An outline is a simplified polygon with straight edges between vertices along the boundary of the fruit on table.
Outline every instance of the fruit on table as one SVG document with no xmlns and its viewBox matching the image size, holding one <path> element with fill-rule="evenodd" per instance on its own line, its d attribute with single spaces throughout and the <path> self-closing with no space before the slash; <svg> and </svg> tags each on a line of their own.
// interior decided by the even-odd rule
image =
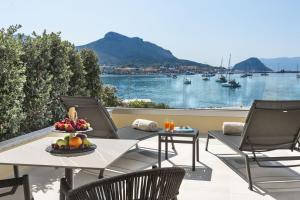
<svg viewBox="0 0 300 200">
<path fill-rule="evenodd" d="M 89 147 L 93 144 L 86 138 L 84 138 L 83 141 L 83 145 L 87 147 Z"/>
<path fill-rule="evenodd" d="M 71 125 L 73 124 L 65 124 L 65 131 L 68 132 L 75 132 L 75 128 Z"/>
<path fill-rule="evenodd" d="M 66 141 L 62 139 L 58 139 L 56 142 L 57 146 L 60 148 L 64 146 L 67 146 L 67 142 Z"/>
<path fill-rule="evenodd" d="M 78 137 L 79 137 L 83 140 L 88 137 L 86 136 L 88 135 L 80 133 L 75 136 Z"/>
<path fill-rule="evenodd" d="M 75 130 L 81 131 L 86 130 L 90 128 L 90 123 L 83 119 L 79 119 L 76 121 L 70 120 L 69 118 L 65 118 L 65 119 L 59 122 L 56 122 L 54 125 L 55 129 L 63 131 L 72 132 L 77 131 Z"/>
<path fill-rule="evenodd" d="M 76 136 L 75 137 L 71 137 L 69 140 L 69 144 L 70 148 L 74 149 L 78 149 L 82 144 L 83 142 L 81 138 Z"/>
</svg>

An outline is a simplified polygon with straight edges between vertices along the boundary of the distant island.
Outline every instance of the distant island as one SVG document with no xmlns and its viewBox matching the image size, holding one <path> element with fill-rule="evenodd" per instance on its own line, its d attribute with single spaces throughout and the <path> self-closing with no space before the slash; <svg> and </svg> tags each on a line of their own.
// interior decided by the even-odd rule
<svg viewBox="0 0 300 200">
<path fill-rule="evenodd" d="M 176 58 L 170 51 L 163 48 L 153 43 L 144 41 L 143 39 L 136 37 L 131 38 L 115 32 L 108 32 L 103 38 L 93 42 L 81 46 L 77 46 L 78 49 L 88 48 L 94 50 L 99 57 L 100 64 L 105 67 L 106 71 L 110 71 L 114 70 L 121 71 L 130 71 L 133 73 L 139 73 L 136 71 L 144 71 L 149 72 L 160 71 L 159 68 L 163 68 L 172 69 L 168 72 L 173 73 L 180 73 L 183 69 L 187 69 L 194 72 L 212 71 L 217 68 L 209 65 L 196 62 L 188 60 L 180 59 Z"/>
<path fill-rule="evenodd" d="M 280 70 L 289 71 L 295 71 L 299 70 L 300 66 L 300 57 L 279 57 L 277 58 L 260 58 L 260 59 L 266 66 L 270 68 L 274 71 L 282 71 Z M 297 70 L 297 66 L 298 64 L 299 68 Z"/>
<path fill-rule="evenodd" d="M 272 70 L 264 65 L 258 58 L 252 57 L 245 60 L 234 65 L 233 70 L 233 71 L 242 72 L 271 72 Z"/>
</svg>

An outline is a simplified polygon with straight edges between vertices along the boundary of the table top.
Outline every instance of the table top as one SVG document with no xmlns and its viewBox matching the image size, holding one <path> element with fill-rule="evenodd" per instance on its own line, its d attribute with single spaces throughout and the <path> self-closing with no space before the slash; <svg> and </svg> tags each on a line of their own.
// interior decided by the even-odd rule
<svg viewBox="0 0 300 200">
<path fill-rule="evenodd" d="M 199 130 L 195 128 L 192 128 L 195 130 L 192 132 L 167 132 L 164 130 L 159 131 L 158 134 L 160 136 L 173 136 L 177 137 L 175 136 L 180 137 L 195 137 L 199 135 Z"/>
<path fill-rule="evenodd" d="M 94 139 L 90 138 L 89 140 L 93 143 L 97 145 L 97 149 L 94 151 L 87 154 L 72 156 L 53 155 L 47 152 L 46 153 L 46 148 L 53 143 L 58 139 L 61 139 L 61 137 L 47 137 L 4 151 L 0 153 L 0 164 L 18 165 L 27 166 L 36 166 L 55 167 L 70 168 L 93 169 L 103 169 L 107 168 L 110 164 L 121 156 L 125 153 L 132 147 L 139 142 L 136 140 L 110 139 Z"/>
</svg>

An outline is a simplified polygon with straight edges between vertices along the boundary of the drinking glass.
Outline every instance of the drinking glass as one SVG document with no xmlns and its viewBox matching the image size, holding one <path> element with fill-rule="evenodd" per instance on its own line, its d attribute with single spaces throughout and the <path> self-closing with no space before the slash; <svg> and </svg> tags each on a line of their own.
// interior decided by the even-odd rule
<svg viewBox="0 0 300 200">
<path fill-rule="evenodd" d="M 174 121 L 170 121 L 169 124 L 170 124 L 169 127 L 170 131 L 172 131 L 173 133 L 175 126 L 175 125 Z"/>
<path fill-rule="evenodd" d="M 170 123 L 167 119 L 164 123 L 164 125 L 165 131 L 169 131 L 170 127 Z"/>
</svg>

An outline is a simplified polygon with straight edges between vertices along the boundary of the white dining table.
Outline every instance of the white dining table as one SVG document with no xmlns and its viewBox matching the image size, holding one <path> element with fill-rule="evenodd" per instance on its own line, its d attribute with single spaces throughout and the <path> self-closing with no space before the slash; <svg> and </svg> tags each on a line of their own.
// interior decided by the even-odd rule
<svg viewBox="0 0 300 200">
<path fill-rule="evenodd" d="M 136 140 L 110 139 L 88 139 L 94 144 L 98 147 L 92 152 L 76 155 L 55 155 L 50 153 L 46 151 L 47 147 L 57 140 L 62 138 L 60 137 L 45 137 L 10 149 L 0 153 L 0 164 L 6 165 L 21 166 L 29 166 L 52 167 L 65 168 L 65 177 L 71 188 L 73 188 L 73 169 L 90 169 L 103 170 L 106 168 L 139 142 Z"/>
</svg>

